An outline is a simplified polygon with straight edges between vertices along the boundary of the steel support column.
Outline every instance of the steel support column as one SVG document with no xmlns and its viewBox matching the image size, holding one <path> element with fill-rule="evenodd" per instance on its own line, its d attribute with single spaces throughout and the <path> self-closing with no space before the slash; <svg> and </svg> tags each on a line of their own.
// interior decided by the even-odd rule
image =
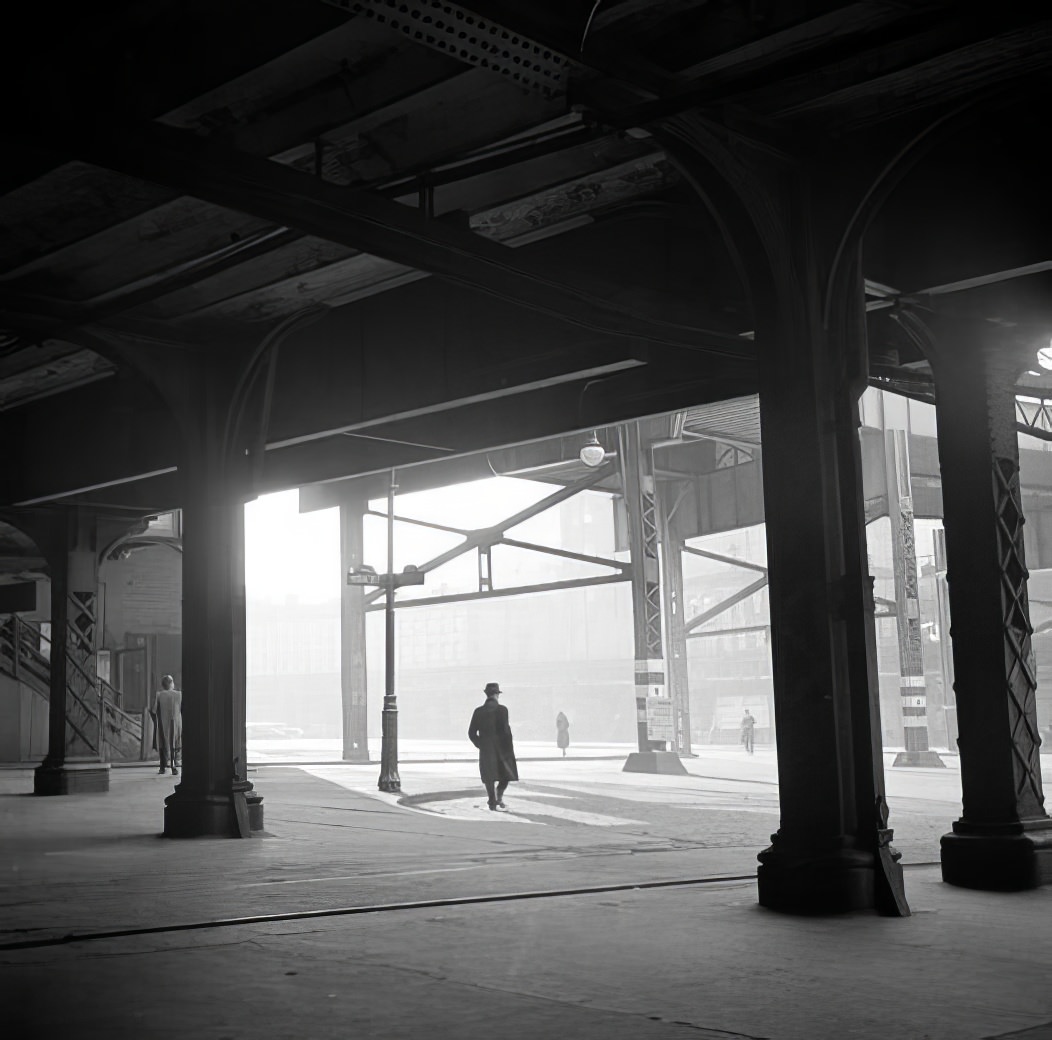
<svg viewBox="0 0 1052 1040">
<path fill-rule="evenodd" d="M 363 586 L 341 582 L 341 689 L 343 746 L 342 757 L 345 761 L 368 762 L 367 713 L 366 624 Z M 341 576 L 363 565 L 363 519 L 368 503 L 360 493 L 348 491 L 345 500 L 340 503 L 340 528 Z"/>
<path fill-rule="evenodd" d="M 872 580 L 867 571 L 858 399 L 865 386 L 864 289 L 857 255 L 833 290 L 832 317 L 824 320 L 820 307 L 829 232 L 817 219 L 809 197 L 813 188 L 805 183 L 786 200 L 783 283 L 769 310 L 758 315 L 756 340 L 767 360 L 761 367 L 760 401 L 764 456 L 763 479 L 768 550 L 774 693 L 781 821 L 769 848 L 759 855 L 758 886 L 761 905 L 790 912 L 840 912 L 872 908 L 889 915 L 908 915 L 898 854 L 892 847 L 883 777 Z"/>
<path fill-rule="evenodd" d="M 888 506 L 892 550 L 900 675 L 899 684 L 904 736 L 904 751 L 896 756 L 893 765 L 897 767 L 945 767 L 937 753 L 930 749 L 927 716 L 927 695 L 921 645 L 921 624 L 913 504 L 907 431 L 903 430 L 885 430 L 885 454 L 888 494 Z"/>
<path fill-rule="evenodd" d="M 868 383 L 864 282 L 861 270 L 863 218 L 857 202 L 867 191 L 869 173 L 845 166 L 831 168 L 826 155 L 775 154 L 768 142 L 737 140 L 730 147 L 702 114 L 684 113 L 661 123 L 655 134 L 710 206 L 720 212 L 731 253 L 752 297 L 758 366 L 780 804 L 780 824 L 769 848 L 759 855 L 758 892 L 761 905 L 789 912 L 835 912 L 873 908 L 890 915 L 908 914 L 897 856 L 890 844 L 881 753 L 872 577 L 868 576 L 858 402 Z"/>
<path fill-rule="evenodd" d="M 98 625 L 98 571 L 95 550 L 95 516 L 70 509 L 58 525 L 65 528 L 64 544 L 56 545 L 50 556 L 52 575 L 52 598 L 49 707 L 49 752 L 34 774 L 34 793 L 47 795 L 103 791 L 109 790 L 110 767 L 104 760 L 103 714 L 96 673 Z"/>
<path fill-rule="evenodd" d="M 165 837 L 221 836 L 248 837 L 252 831 L 262 829 L 262 800 L 247 779 L 246 730 L 246 641 L 244 511 L 253 460 L 239 430 L 244 428 L 233 366 L 213 357 L 188 372 L 186 389 L 177 406 L 177 418 L 184 426 L 184 442 L 179 471 L 183 488 L 183 766 L 179 785 L 165 801 L 164 830 Z"/>
<path fill-rule="evenodd" d="M 670 489 L 668 485 L 659 485 L 656 489 L 655 505 L 657 509 L 661 563 L 661 587 L 667 649 L 666 657 L 669 693 L 673 703 L 673 715 L 675 722 L 673 750 L 682 755 L 691 755 L 690 703 L 685 610 L 683 590 L 683 553 L 684 541 L 671 516 L 667 499 Z"/>
<path fill-rule="evenodd" d="M 940 343 L 934 361 L 938 406 L 938 440 L 942 481 L 963 807 L 962 816 L 942 839 L 942 873 L 948 883 L 983 889 L 1024 889 L 1052 881 L 1052 822 L 1044 808 L 1036 711 L 1036 666 L 1031 642 L 1013 386 L 1022 360 L 1009 342 L 996 342 L 992 329 L 957 328 L 945 334 L 945 353 Z"/>
<path fill-rule="evenodd" d="M 655 710 L 668 701 L 670 717 L 672 706 L 665 680 L 663 649 L 659 548 L 654 479 L 649 461 L 649 452 L 642 446 L 639 422 L 631 422 L 618 427 L 619 453 L 623 494 L 627 512 L 632 571 L 633 628 L 635 655 L 635 687 L 638 752 L 630 755 L 624 767 L 625 771 L 685 773 L 676 753 L 666 751 L 666 738 L 655 726 Z"/>
</svg>

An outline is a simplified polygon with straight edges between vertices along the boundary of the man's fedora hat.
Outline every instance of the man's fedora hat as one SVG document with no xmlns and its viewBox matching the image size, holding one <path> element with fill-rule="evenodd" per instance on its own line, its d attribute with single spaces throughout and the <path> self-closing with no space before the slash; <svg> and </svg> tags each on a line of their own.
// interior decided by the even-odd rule
<svg viewBox="0 0 1052 1040">
<path fill-rule="evenodd" d="M 486 684 L 484 691 L 487 696 L 492 696 L 500 694 L 501 692 L 498 682 L 491 682 Z"/>
</svg>

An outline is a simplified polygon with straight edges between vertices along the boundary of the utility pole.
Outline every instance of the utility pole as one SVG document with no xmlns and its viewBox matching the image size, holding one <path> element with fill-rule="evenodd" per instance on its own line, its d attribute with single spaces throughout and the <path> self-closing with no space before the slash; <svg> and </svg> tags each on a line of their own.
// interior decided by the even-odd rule
<svg viewBox="0 0 1052 1040">
<path fill-rule="evenodd" d="M 341 597 L 341 692 L 343 745 L 342 756 L 345 761 L 369 762 L 366 651 L 366 621 L 363 586 L 348 583 L 344 588 Z M 345 573 L 355 572 L 362 562 L 364 549 L 364 513 L 367 503 L 361 490 L 354 490 L 347 493 L 339 506 L 340 517 L 341 565 Z"/>
<path fill-rule="evenodd" d="M 395 471 L 391 470 L 387 506 L 387 573 L 379 575 L 373 567 L 364 564 L 348 571 L 346 581 L 349 586 L 376 586 L 385 590 L 385 690 L 382 713 L 381 769 L 378 784 L 379 789 L 386 792 L 400 792 L 401 784 L 398 769 L 398 756 L 397 701 L 395 689 L 395 642 L 394 597 L 395 590 L 404 585 L 423 585 L 426 573 L 409 564 L 401 573 L 395 574 L 393 546 L 394 522 Z"/>
<path fill-rule="evenodd" d="M 894 767 L 944 767 L 942 760 L 930 747 L 927 718 L 927 694 L 921 647 L 921 624 L 912 494 L 907 431 L 888 429 L 885 433 L 888 507 L 893 555 L 895 600 L 900 664 L 900 699 L 903 716 L 904 750 L 897 755 L 893 763 Z"/>
</svg>

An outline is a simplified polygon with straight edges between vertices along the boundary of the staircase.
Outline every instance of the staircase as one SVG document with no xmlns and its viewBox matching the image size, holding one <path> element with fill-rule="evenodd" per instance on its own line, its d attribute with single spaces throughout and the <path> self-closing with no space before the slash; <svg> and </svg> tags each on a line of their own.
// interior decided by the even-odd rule
<svg viewBox="0 0 1052 1040">
<path fill-rule="evenodd" d="M 142 715 L 124 712 L 119 705 L 121 695 L 108 681 L 93 675 L 89 695 L 85 697 L 72 690 L 68 691 L 80 710 L 75 714 L 67 714 L 67 726 L 83 745 L 104 761 L 141 760 L 149 750 L 143 747 Z M 16 680 L 45 701 L 50 699 L 50 669 L 49 638 L 42 633 L 39 623 L 25 620 L 16 614 L 0 618 L 0 673 Z M 101 746 L 97 726 L 85 726 L 84 719 L 97 720 L 101 711 Z"/>
</svg>

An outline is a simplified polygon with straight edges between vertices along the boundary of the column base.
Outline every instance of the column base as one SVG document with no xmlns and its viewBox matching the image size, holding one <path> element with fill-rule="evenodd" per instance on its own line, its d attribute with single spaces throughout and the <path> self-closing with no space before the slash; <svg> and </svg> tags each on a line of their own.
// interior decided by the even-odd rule
<svg viewBox="0 0 1052 1040">
<path fill-rule="evenodd" d="M 1052 883 L 1052 820 L 1039 820 L 1010 827 L 981 829 L 959 821 L 954 823 L 954 832 L 941 837 L 941 860 L 943 881 L 955 886 L 994 891 L 1015 891 L 1035 888 Z"/>
<path fill-rule="evenodd" d="M 892 764 L 893 767 L 912 767 L 945 768 L 945 764 L 937 753 L 931 750 L 923 751 L 907 751 L 899 752 Z"/>
<path fill-rule="evenodd" d="M 630 753 L 621 771 L 631 772 L 671 775 L 686 775 L 687 771 L 683 765 L 677 753 L 669 751 L 644 751 Z"/>
<path fill-rule="evenodd" d="M 182 794 L 179 790 L 165 799 L 163 836 L 171 838 L 214 837 L 241 837 L 242 832 L 233 795 L 198 795 Z M 263 830 L 263 815 L 262 796 L 252 790 L 244 794 L 247 805 L 249 832 L 257 832 Z"/>
<path fill-rule="evenodd" d="M 60 795 L 86 793 L 104 793 L 110 790 L 110 764 L 99 762 L 68 762 L 55 766 L 44 764 L 38 766 L 34 772 L 34 795 Z"/>
<path fill-rule="evenodd" d="M 261 795 L 254 791 L 246 793 L 246 800 L 248 808 L 249 823 L 250 831 L 257 832 L 263 830 L 263 799 Z"/>
<path fill-rule="evenodd" d="M 883 889 L 887 885 L 882 875 L 884 868 L 875 854 L 856 849 L 842 848 L 826 851 L 816 847 L 788 853 L 779 848 L 777 835 L 772 837 L 776 843 L 758 855 L 760 866 L 757 873 L 759 903 L 766 908 L 786 913 L 805 914 L 831 914 L 865 910 L 888 912 L 878 888 Z M 901 886 L 901 869 L 896 862 L 892 867 L 897 873 L 896 882 Z"/>
</svg>

